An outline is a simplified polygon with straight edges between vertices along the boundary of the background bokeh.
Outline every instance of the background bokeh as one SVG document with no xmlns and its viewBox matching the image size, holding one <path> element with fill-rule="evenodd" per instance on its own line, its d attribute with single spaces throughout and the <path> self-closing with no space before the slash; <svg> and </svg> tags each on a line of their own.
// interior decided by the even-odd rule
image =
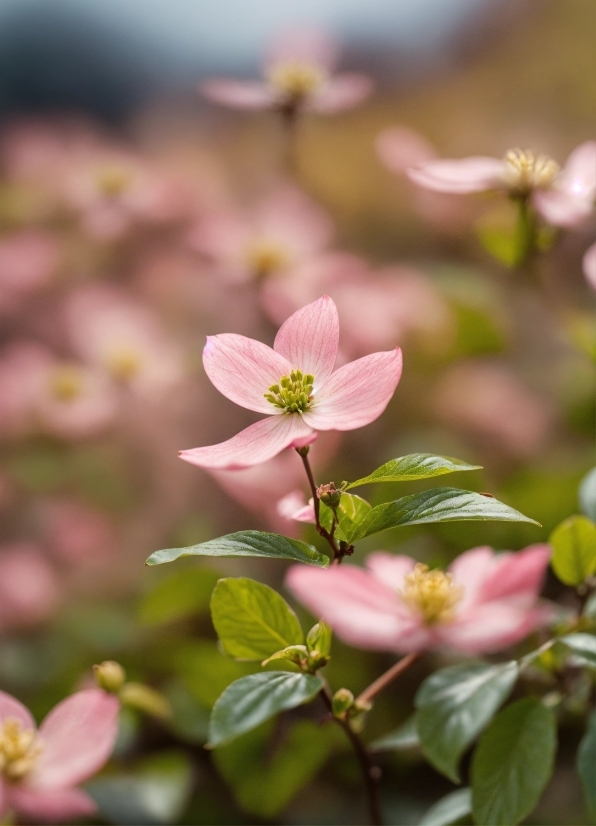
<svg viewBox="0 0 596 826">
<path fill-rule="evenodd" d="M 563 162 L 574 146 L 593 137 L 596 111 L 596 7 L 588 0 L 330 0 L 275 3 L 271 0 L 105 0 L 100 5 L 71 1 L 0 0 L 0 687 L 28 703 L 38 717 L 90 677 L 92 663 L 108 658 L 121 661 L 131 677 L 163 690 L 174 710 L 171 722 L 126 710 L 115 759 L 89 787 L 101 806 L 101 823 L 362 823 L 356 765 L 338 734 L 313 723 L 313 708 L 297 712 L 273 731 L 268 725 L 210 756 L 203 748 L 209 708 L 227 683 L 255 668 L 226 659 L 218 650 L 208 614 L 209 594 L 218 575 L 247 575 L 281 588 L 284 564 L 251 560 L 145 568 L 144 559 L 157 548 L 187 545 L 242 528 L 271 529 L 316 540 L 314 531 L 291 522 L 277 506 L 285 494 L 306 490 L 298 458 L 289 453 L 251 471 L 208 473 L 179 461 L 177 450 L 224 440 L 256 418 L 221 397 L 204 376 L 200 358 L 205 334 L 236 331 L 271 343 L 278 323 L 295 308 L 327 291 L 339 304 L 344 359 L 400 344 L 404 353 L 404 376 L 385 416 L 363 431 L 320 438 L 311 451 L 319 482 L 358 478 L 390 458 L 412 452 L 441 452 L 485 467 L 454 484 L 492 493 L 544 525 L 474 523 L 403 529 L 361 543 L 355 562 L 371 549 L 399 549 L 433 565 L 446 565 L 460 551 L 481 544 L 514 550 L 547 538 L 554 525 L 577 510 L 577 484 L 594 462 L 593 296 L 581 274 L 581 257 L 593 239 L 593 223 L 565 232 L 531 270 L 508 269 L 485 250 L 492 230 L 511 221 L 508 204 L 493 199 L 426 196 L 383 166 L 374 148 L 378 133 L 390 126 L 406 127 L 427 139 L 441 156 L 497 155 L 512 146 L 531 147 Z M 363 105 L 335 117 L 308 116 L 300 126 L 291 181 L 283 167 L 283 131 L 273 114 L 222 110 L 198 96 L 196 84 L 214 74 L 254 77 L 266 40 L 278 30 L 301 24 L 320 25 L 343 45 L 342 66 L 373 75 L 377 90 Z M 285 212 L 314 241 L 307 257 L 259 280 L 250 276 L 246 249 L 214 255 L 216 229 L 232 219 L 247 229 L 261 214 Z M 383 757 L 382 791 L 391 823 L 412 824 L 451 787 L 413 751 Z M 571 716 L 562 729 L 556 774 L 530 824 L 582 823 L 581 795 L 571 762 L 581 731 Z M 387 732 L 408 716 L 415 687 L 439 660 L 427 658 L 378 701 L 370 720 L 370 737 Z M 362 690 L 391 660 L 335 646 L 329 675 L 334 686 Z M 423 488 L 424 483 L 399 486 L 399 496 Z M 547 582 L 547 595 L 559 597 L 556 582 Z"/>
</svg>

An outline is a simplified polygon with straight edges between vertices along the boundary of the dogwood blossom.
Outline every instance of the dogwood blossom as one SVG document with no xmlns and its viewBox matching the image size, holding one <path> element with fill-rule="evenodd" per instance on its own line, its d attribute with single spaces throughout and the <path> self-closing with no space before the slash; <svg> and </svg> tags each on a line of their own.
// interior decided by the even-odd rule
<svg viewBox="0 0 596 826">
<path fill-rule="evenodd" d="M 400 349 L 374 353 L 347 364 L 334 372 L 339 340 L 339 319 L 335 304 L 327 295 L 291 315 L 278 331 L 273 348 L 240 335 L 226 334 L 208 337 L 203 353 L 203 361 L 207 375 L 221 393 L 242 407 L 269 415 L 225 442 L 211 446 L 181 451 L 180 458 L 200 467 L 238 469 L 264 462 L 288 447 L 302 447 L 314 441 L 318 431 L 357 429 L 370 423 L 380 416 L 389 402 L 401 377 L 402 357 Z"/>
<path fill-rule="evenodd" d="M 433 570 L 409 557 L 378 552 L 367 557 L 365 570 L 352 565 L 336 566 L 326 570 L 302 565 L 290 567 L 286 579 L 287 587 L 308 609 L 328 622 L 340 639 L 355 647 L 404 653 L 444 646 L 470 655 L 495 651 L 513 644 L 547 621 L 551 615 L 549 607 L 538 603 L 537 598 L 550 556 L 549 545 L 533 545 L 518 553 L 495 554 L 489 547 L 475 548 L 460 555 L 446 572 Z"/>
</svg>

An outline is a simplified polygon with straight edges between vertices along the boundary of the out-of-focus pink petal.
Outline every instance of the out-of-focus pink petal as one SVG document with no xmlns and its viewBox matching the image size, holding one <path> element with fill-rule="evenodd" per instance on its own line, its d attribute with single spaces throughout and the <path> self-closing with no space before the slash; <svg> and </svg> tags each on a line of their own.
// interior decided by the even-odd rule
<svg viewBox="0 0 596 826">
<path fill-rule="evenodd" d="M 591 287 L 596 291 L 596 244 L 593 244 L 586 252 L 583 258 L 583 271 L 586 278 Z"/>
<path fill-rule="evenodd" d="M 261 342 L 236 334 L 222 334 L 208 337 L 203 352 L 203 363 L 207 374 L 214 386 L 225 396 L 242 407 L 262 413 L 274 414 L 283 412 L 264 398 L 270 386 L 278 383 L 281 377 L 290 373 L 293 365 L 282 355 Z"/>
<path fill-rule="evenodd" d="M 297 188 L 286 183 L 280 183 L 269 194 L 251 213 L 253 220 L 253 234 L 256 241 L 263 240 L 277 243 L 289 256 L 289 264 L 295 264 L 314 255 L 324 249 L 332 240 L 334 233 L 334 225 L 328 213 Z"/>
<path fill-rule="evenodd" d="M 548 190 L 536 190 L 532 196 L 532 203 L 537 212 L 542 216 L 547 223 L 555 226 L 570 227 L 582 223 L 591 213 L 593 206 L 593 199 L 584 195 L 576 195 L 565 189 L 552 188 Z"/>
<path fill-rule="evenodd" d="M 499 600 L 509 597 L 523 597 L 533 601 L 539 594 L 550 559 L 552 549 L 546 544 L 536 544 L 516 553 L 512 553 L 497 555 L 494 559 L 492 570 L 481 586 L 479 598 L 483 601 Z"/>
<path fill-rule="evenodd" d="M 242 81 L 222 78 L 209 80 L 201 84 L 199 88 L 204 96 L 214 102 L 234 108 L 255 110 L 268 108 L 274 105 L 276 101 L 276 94 L 266 83 L 252 81 Z"/>
<path fill-rule="evenodd" d="M 335 41 L 325 33 L 315 27 L 305 26 L 297 26 L 278 33 L 267 50 L 265 62 L 265 68 L 270 69 L 278 65 L 288 63 L 302 63 L 313 64 L 331 70 L 337 62 L 338 50 Z"/>
<path fill-rule="evenodd" d="M 457 607 L 460 611 L 475 603 L 478 599 L 483 585 L 487 577 L 492 573 L 495 557 L 494 553 L 491 548 L 484 546 L 466 551 L 456 558 L 449 567 L 449 571 L 453 577 L 455 584 L 463 589 L 462 598 Z"/>
<path fill-rule="evenodd" d="M 539 606 L 532 609 L 521 609 L 504 601 L 483 604 L 464 614 L 460 619 L 448 624 L 436 626 L 435 632 L 439 640 L 450 647 L 469 654 L 489 653 L 514 644 L 522 639 L 537 628 L 547 623 L 552 618 L 552 611 L 545 607 Z"/>
<path fill-rule="evenodd" d="M 57 575 L 42 551 L 32 544 L 21 542 L 2 547 L 0 554 L 0 627 L 27 627 L 47 619 L 53 612 L 57 606 L 59 595 L 59 585 Z"/>
<path fill-rule="evenodd" d="M 402 367 L 402 356 L 400 348 L 391 351 L 375 353 L 345 365 L 335 372 L 316 395 L 313 408 L 303 414 L 305 422 L 317 430 L 351 430 L 365 426 L 379 417 L 387 406 L 401 377 Z"/>
<path fill-rule="evenodd" d="M 118 716 L 120 705 L 116 697 L 99 689 L 91 689 L 75 693 L 58 704 L 42 722 L 39 732 L 45 746 L 29 782 L 37 788 L 54 789 L 77 785 L 97 772 L 110 757 L 118 731 Z"/>
<path fill-rule="evenodd" d="M 501 176 L 503 169 L 503 161 L 494 158 L 480 156 L 454 160 L 433 160 L 407 170 L 408 178 L 418 185 L 431 190 L 439 192 L 462 194 L 480 192 L 501 187 Z"/>
<path fill-rule="evenodd" d="M 27 708 L 15 698 L 0 690 L 0 723 L 9 718 L 13 718 L 19 721 L 26 729 L 36 729 L 35 721 Z"/>
<path fill-rule="evenodd" d="M 85 792 L 79 789 L 73 788 L 45 790 L 32 788 L 24 783 L 10 787 L 8 794 L 9 806 L 14 808 L 20 814 L 36 823 L 61 823 L 72 819 L 91 816 L 97 811 L 97 806 L 94 800 Z"/>
<path fill-rule="evenodd" d="M 354 107 L 370 95 L 374 86 L 372 79 L 364 74 L 356 73 L 341 73 L 335 75 L 308 99 L 307 109 L 313 111 L 330 114 Z"/>
<path fill-rule="evenodd" d="M 338 637 L 349 644 L 372 650 L 396 650 L 401 634 L 409 633 L 419 626 L 415 619 L 407 620 L 400 615 L 398 599 L 392 590 L 361 569 L 349 565 L 325 570 L 302 566 L 294 566 L 289 569 L 285 582 L 289 590 L 317 617 L 321 617 L 331 626 Z"/>
<path fill-rule="evenodd" d="M 405 555 L 394 555 L 383 552 L 375 552 L 366 557 L 366 566 L 375 578 L 397 593 L 403 586 L 404 576 L 412 570 L 415 564 L 415 560 Z"/>
<path fill-rule="evenodd" d="M 199 467 L 227 469 L 242 469 L 271 459 L 284 448 L 303 445 L 316 439 L 316 434 L 310 426 L 306 424 L 299 414 L 272 416 L 255 423 L 226 441 L 215 445 L 181 451 L 180 458 Z"/>
<path fill-rule="evenodd" d="M 596 141 L 587 141 L 579 146 L 570 154 L 557 182 L 558 187 L 577 197 L 583 197 L 593 201 L 596 193 Z"/>
<path fill-rule="evenodd" d="M 380 159 L 390 170 L 399 174 L 404 174 L 408 168 L 414 167 L 436 158 L 436 151 L 430 142 L 422 135 L 413 130 L 406 127 L 393 127 L 384 130 L 379 134 L 375 142 L 376 151 Z"/>
<path fill-rule="evenodd" d="M 282 355 L 295 368 L 300 368 L 305 374 L 310 373 L 315 377 L 315 394 L 332 373 L 336 361 L 339 343 L 339 319 L 336 306 L 329 296 L 324 296 L 316 301 L 300 309 L 287 319 L 277 333 L 274 344 L 274 350 Z"/>
<path fill-rule="evenodd" d="M 291 517 L 293 520 L 301 522 L 306 522 L 314 524 L 316 523 L 316 518 L 312 498 L 308 503 L 294 512 Z"/>
<path fill-rule="evenodd" d="M 276 508 L 279 515 L 283 518 L 289 520 L 314 522 L 314 508 L 312 504 L 312 499 L 310 504 L 305 504 L 305 497 L 301 490 L 293 490 L 287 494 L 277 502 Z M 312 515 L 312 518 L 299 518 L 304 513 L 307 517 Z"/>
</svg>

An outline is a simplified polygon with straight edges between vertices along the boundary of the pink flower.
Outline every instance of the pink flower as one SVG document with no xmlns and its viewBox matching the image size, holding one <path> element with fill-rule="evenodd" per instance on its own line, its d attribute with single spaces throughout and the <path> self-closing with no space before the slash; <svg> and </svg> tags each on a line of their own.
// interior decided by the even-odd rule
<svg viewBox="0 0 596 826">
<path fill-rule="evenodd" d="M 555 161 L 545 156 L 517 149 L 508 151 L 503 160 L 482 156 L 453 160 L 432 160 L 418 165 L 408 170 L 409 179 L 420 186 L 438 192 L 463 194 L 495 190 L 504 190 L 514 197 L 529 198 L 534 209 L 550 224 L 558 226 L 572 226 L 581 222 L 591 213 L 596 193 L 596 142 L 589 141 L 582 144 L 572 152 L 562 170 Z"/>
<path fill-rule="evenodd" d="M 55 572 L 41 551 L 35 546 L 28 543 L 15 543 L 3 546 L 0 550 L 0 628 L 26 627 L 46 620 L 54 611 L 58 604 L 59 592 L 58 580 Z"/>
<path fill-rule="evenodd" d="M 375 353 L 343 366 L 334 372 L 339 340 L 339 321 L 335 303 L 326 295 L 293 314 L 278 331 L 273 349 L 259 342 L 239 335 L 229 334 L 208 337 L 203 353 L 203 361 L 208 377 L 221 393 L 240 406 L 269 415 L 222 444 L 182 451 L 181 458 L 200 467 L 238 469 L 267 461 L 285 448 L 304 446 L 315 440 L 317 431 L 358 429 L 379 417 L 389 402 L 401 377 L 402 357 L 400 349 Z"/>
<path fill-rule="evenodd" d="M 95 802 L 77 786 L 100 770 L 109 758 L 117 735 L 119 703 L 116 697 L 98 689 L 91 689 L 75 693 L 58 704 L 46 717 L 38 730 L 29 710 L 9 694 L 0 691 L 0 817 L 12 812 L 36 822 L 61 822 L 94 814 L 96 810 Z"/>
<path fill-rule="evenodd" d="M 590 286 L 596 291 L 596 244 L 593 244 L 586 252 L 583 258 L 583 272 Z"/>
<path fill-rule="evenodd" d="M 309 610 L 329 623 L 340 639 L 354 647 L 403 653 L 445 647 L 468 654 L 488 653 L 513 645 L 550 618 L 550 610 L 536 601 L 550 556 L 549 545 L 533 545 L 518 553 L 496 554 L 488 547 L 475 548 L 464 553 L 453 562 L 447 572 L 433 570 L 409 557 L 378 552 L 368 556 L 365 570 L 352 565 L 336 566 L 326 570 L 301 565 L 290 568 L 286 580 L 287 587 Z"/>
<path fill-rule="evenodd" d="M 354 107 L 372 92 L 372 82 L 370 78 L 358 73 L 333 73 L 338 57 L 335 44 L 319 31 L 305 28 L 284 33 L 273 42 L 266 58 L 264 68 L 265 80 L 260 82 L 228 79 L 212 79 L 200 85 L 203 94 L 213 101 L 230 107 L 255 110 L 264 109 L 277 109 L 288 112 L 299 110 L 333 113 Z"/>
<path fill-rule="evenodd" d="M 56 498 L 42 502 L 42 518 L 45 541 L 59 560 L 72 564 L 83 563 L 96 563 L 104 559 L 114 541 L 113 531 L 107 519 L 99 512 L 73 500 Z"/>
<path fill-rule="evenodd" d="M 58 264 L 58 251 L 56 241 L 48 234 L 40 231 L 24 230 L 0 240 L 0 311 L 11 310 L 18 305 L 21 299 L 32 293 L 49 279 Z"/>
<path fill-rule="evenodd" d="M 238 282 L 285 272 L 303 261 L 311 258 L 327 246 L 333 237 L 333 225 L 328 215 L 301 192 L 293 187 L 286 185 L 278 187 L 262 201 L 246 213 L 227 211 L 203 218 L 191 232 L 189 239 L 191 245 L 215 264 L 220 274 L 228 281 Z"/>
</svg>

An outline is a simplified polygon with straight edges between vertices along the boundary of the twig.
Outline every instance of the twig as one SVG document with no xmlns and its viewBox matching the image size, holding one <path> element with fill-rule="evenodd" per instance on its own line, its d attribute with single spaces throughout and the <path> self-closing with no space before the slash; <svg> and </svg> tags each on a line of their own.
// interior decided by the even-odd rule
<svg viewBox="0 0 596 826">
<path fill-rule="evenodd" d="M 389 684 L 412 665 L 421 655 L 418 653 L 410 653 L 399 661 L 366 688 L 355 700 L 355 704 L 364 705 L 368 703 Z"/>
<path fill-rule="evenodd" d="M 333 552 L 333 560 L 339 562 L 342 555 L 336 544 L 333 536 L 333 532 L 330 533 L 320 522 L 320 501 L 317 492 L 317 487 L 308 458 L 309 447 L 307 446 L 303 448 L 295 448 L 301 458 L 305 469 L 312 495 L 316 527 L 317 531 L 329 544 Z"/>
</svg>

